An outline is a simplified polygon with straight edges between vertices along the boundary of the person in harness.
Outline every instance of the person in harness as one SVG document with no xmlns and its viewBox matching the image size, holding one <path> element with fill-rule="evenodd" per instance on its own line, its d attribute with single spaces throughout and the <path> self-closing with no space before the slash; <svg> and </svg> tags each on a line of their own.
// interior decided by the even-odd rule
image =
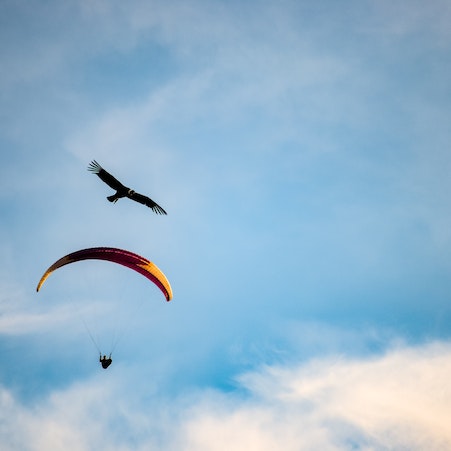
<svg viewBox="0 0 451 451">
<path fill-rule="evenodd" d="M 111 353 L 108 358 L 104 355 L 103 354 L 103 358 L 101 354 L 100 353 L 99 361 L 104 369 L 106 369 L 112 364 Z"/>
</svg>

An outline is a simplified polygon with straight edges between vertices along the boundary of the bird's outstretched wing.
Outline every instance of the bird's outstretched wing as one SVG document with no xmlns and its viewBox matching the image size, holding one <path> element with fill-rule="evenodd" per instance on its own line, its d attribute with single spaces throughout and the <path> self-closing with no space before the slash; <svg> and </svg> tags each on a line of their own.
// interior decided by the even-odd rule
<svg viewBox="0 0 451 451">
<path fill-rule="evenodd" d="M 105 170 L 94 160 L 88 165 L 88 170 L 94 173 L 99 176 L 99 178 L 103 181 L 113 189 L 117 191 L 126 190 L 127 188 L 113 176 Z"/>
<path fill-rule="evenodd" d="M 137 193 L 133 191 L 130 191 L 127 196 L 128 197 L 133 200 L 147 206 L 153 210 L 156 214 L 160 214 L 165 215 L 167 214 L 165 210 L 150 198 L 141 194 Z"/>
</svg>

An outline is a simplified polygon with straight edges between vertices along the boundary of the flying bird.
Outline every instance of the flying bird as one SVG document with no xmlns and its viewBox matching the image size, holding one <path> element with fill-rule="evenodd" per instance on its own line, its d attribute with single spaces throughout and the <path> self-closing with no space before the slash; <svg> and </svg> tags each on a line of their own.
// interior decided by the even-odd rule
<svg viewBox="0 0 451 451">
<path fill-rule="evenodd" d="M 88 165 L 88 170 L 99 176 L 99 178 L 113 189 L 116 190 L 116 193 L 106 198 L 110 201 L 114 203 L 121 198 L 126 197 L 149 207 L 157 214 L 167 214 L 165 210 L 151 199 L 148 197 L 138 193 L 125 186 L 109 173 L 105 170 L 94 160 Z"/>
</svg>

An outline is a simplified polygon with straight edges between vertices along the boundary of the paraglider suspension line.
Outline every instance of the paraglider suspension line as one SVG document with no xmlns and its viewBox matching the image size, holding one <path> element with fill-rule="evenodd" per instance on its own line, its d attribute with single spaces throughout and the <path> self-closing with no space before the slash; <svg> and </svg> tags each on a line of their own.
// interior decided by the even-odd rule
<svg viewBox="0 0 451 451">
<path fill-rule="evenodd" d="M 83 323 L 86 329 L 91 340 L 98 351 L 101 355 L 101 353 L 100 349 L 91 332 L 87 325 L 83 317 L 82 319 Z"/>
</svg>

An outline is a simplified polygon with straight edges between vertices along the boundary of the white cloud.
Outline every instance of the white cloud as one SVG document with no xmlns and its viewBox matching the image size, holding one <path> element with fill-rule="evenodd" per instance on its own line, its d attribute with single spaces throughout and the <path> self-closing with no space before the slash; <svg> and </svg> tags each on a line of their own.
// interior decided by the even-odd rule
<svg viewBox="0 0 451 451">
<path fill-rule="evenodd" d="M 186 440 L 190 445 L 183 449 L 211 450 L 232 449 L 285 450 L 338 449 L 421 449 L 442 450 L 451 446 L 451 431 L 448 424 L 451 396 L 451 364 L 449 359 L 451 351 L 450 345 L 433 344 L 418 348 L 405 348 L 392 351 L 385 356 L 368 359 L 321 359 L 293 368 L 272 367 L 242 376 L 240 380 L 251 396 L 241 403 L 231 406 L 224 395 L 204 400 L 204 405 L 196 407 L 189 415 L 190 419 L 183 427 Z"/>
<path fill-rule="evenodd" d="M 249 390 L 268 402 L 282 407 L 283 412 L 293 408 L 302 419 L 320 418 L 319 428 L 335 423 L 347 425 L 377 449 L 439 449 L 446 444 L 451 445 L 451 433 L 447 420 L 450 414 L 451 386 L 449 379 L 451 368 L 449 357 L 451 350 L 449 345 L 433 344 L 418 348 L 404 348 L 392 351 L 385 356 L 362 360 L 331 359 L 315 361 L 297 368 L 269 368 L 262 373 L 244 376 L 241 380 Z M 327 429 L 338 441 L 353 437 L 341 437 L 341 433 L 332 426 Z"/>
<path fill-rule="evenodd" d="M 117 366 L 86 381 L 54 393 L 46 399 L 36 401 L 35 405 L 23 404 L 4 388 L 1 394 L 1 440 L 6 450 L 21 449 L 31 450 L 61 448 L 69 450 L 112 449 L 221 450 L 340 450 L 353 449 L 380 450 L 384 449 L 443 450 L 451 447 L 451 432 L 448 421 L 451 414 L 451 343 L 434 343 L 422 346 L 395 349 L 381 356 L 360 359 L 324 358 L 289 367 L 278 366 L 266 367 L 239 377 L 241 390 L 229 393 L 203 389 L 174 399 L 163 399 L 157 395 L 157 379 L 150 379 L 146 369 L 140 380 L 138 369 Z M 127 388 L 131 382 L 134 387 L 133 393 Z"/>
</svg>

